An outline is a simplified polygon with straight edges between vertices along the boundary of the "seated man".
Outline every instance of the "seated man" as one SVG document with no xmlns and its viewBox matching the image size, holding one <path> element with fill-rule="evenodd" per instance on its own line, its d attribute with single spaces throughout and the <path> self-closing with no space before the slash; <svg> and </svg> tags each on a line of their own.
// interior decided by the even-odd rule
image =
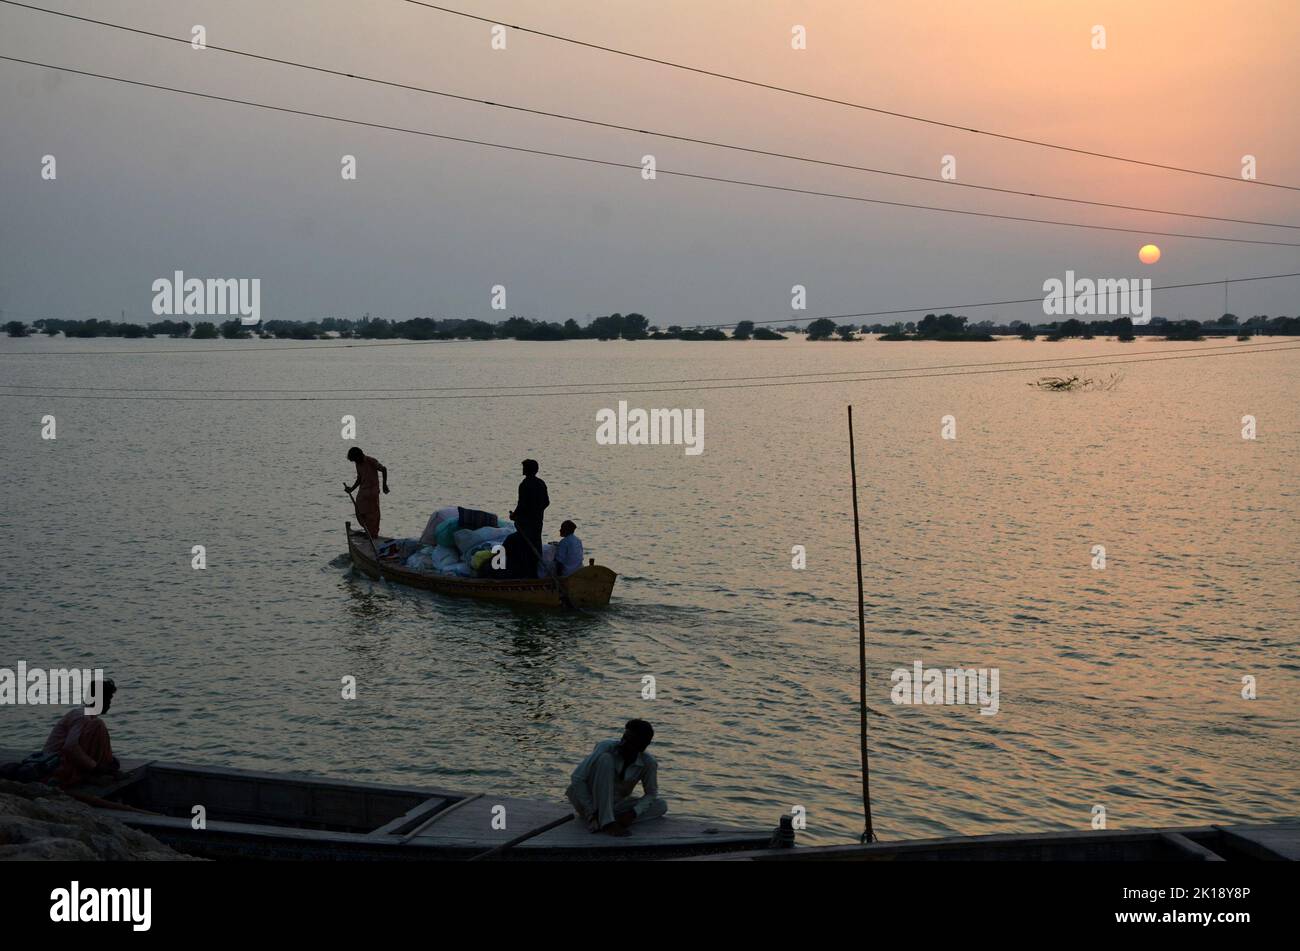
<svg viewBox="0 0 1300 951">
<path fill-rule="evenodd" d="M 584 554 L 582 543 L 575 533 L 576 529 L 575 523 L 570 520 L 565 520 L 560 527 L 561 540 L 556 547 L 555 556 L 555 573 L 559 576 L 566 576 L 572 574 L 582 567 Z"/>
<path fill-rule="evenodd" d="M 662 816 L 667 813 L 667 802 L 658 796 L 656 759 L 645 751 L 654 736 L 653 727 L 645 720 L 631 719 L 627 723 L 620 741 L 607 740 L 599 742 L 572 774 L 566 797 L 592 832 L 603 832 L 616 836 L 627 836 L 632 823 Z M 638 782 L 643 786 L 644 797 L 631 796 Z"/>
<path fill-rule="evenodd" d="M 102 716 L 108 712 L 116 689 L 114 681 L 105 679 L 100 686 L 102 693 L 102 707 L 99 715 L 86 715 L 84 707 L 78 706 L 68 711 L 53 728 L 43 747 L 43 753 L 60 755 L 59 765 L 49 779 L 49 783 L 64 787 L 75 786 L 96 773 L 116 773 L 120 765 L 112 753 L 108 730 Z"/>
</svg>

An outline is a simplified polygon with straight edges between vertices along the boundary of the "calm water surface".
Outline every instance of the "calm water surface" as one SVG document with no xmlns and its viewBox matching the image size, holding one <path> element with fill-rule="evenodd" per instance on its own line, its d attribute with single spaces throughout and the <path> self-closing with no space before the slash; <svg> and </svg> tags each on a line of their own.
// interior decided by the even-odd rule
<svg viewBox="0 0 1300 951">
<path fill-rule="evenodd" d="M 0 397 L 9 503 L 0 513 L 4 584 L 0 613 L 0 665 L 103 666 L 122 688 L 109 720 L 118 754 L 558 798 L 574 762 L 634 714 L 655 722 L 663 788 L 677 813 L 770 825 L 797 803 L 806 807 L 812 841 L 848 841 L 861 830 L 857 737 L 857 633 L 845 404 L 855 404 L 863 521 L 873 802 L 882 838 L 1086 828 L 1098 803 L 1114 827 L 1296 816 L 1300 788 L 1297 655 L 1300 361 L 1293 352 L 1135 364 L 1111 392 L 1051 394 L 1026 387 L 1038 371 L 636 395 L 626 381 L 740 377 L 1202 350 L 1223 342 L 919 344 L 861 343 L 444 343 L 363 350 L 249 341 L 240 352 L 195 352 L 196 341 L 0 340 L 0 372 L 6 385 L 200 389 L 259 398 L 241 402 L 122 401 L 95 389 L 96 400 Z M 390 467 L 393 492 L 382 500 L 384 533 L 418 534 L 431 510 L 449 503 L 507 512 L 523 457 L 539 458 L 552 500 L 546 534 L 573 517 L 590 554 L 621 573 L 611 608 L 594 616 L 551 614 L 442 598 L 354 578 L 344 561 L 344 413 L 357 416 L 360 446 Z M 705 448 L 597 446 L 594 414 L 623 397 L 633 405 L 705 409 Z M 928 666 L 999 668 L 1001 709 L 892 705 L 890 672 L 918 661 Z M 38 746 L 54 717 L 49 709 L 0 709 L 0 746 Z M 573 382 L 602 394 L 496 398 L 515 387 Z M 429 401 L 360 400 L 422 387 L 489 387 Z M 42 415 L 57 416 L 57 441 L 39 439 Z M 358 679 L 358 700 L 340 700 L 340 677 Z M 1244 414 L 1258 418 L 1259 439 L 1240 438 Z M 194 544 L 207 546 L 208 569 L 189 567 Z M 940 440 L 940 418 L 955 416 L 957 440 Z M 807 570 L 791 569 L 793 545 L 807 546 Z M 1258 700 L 1241 699 L 1245 675 L 1258 678 Z M 643 676 L 656 677 L 657 699 L 641 700 Z M 1092 569 L 1092 545 L 1106 546 L 1106 569 Z"/>
</svg>

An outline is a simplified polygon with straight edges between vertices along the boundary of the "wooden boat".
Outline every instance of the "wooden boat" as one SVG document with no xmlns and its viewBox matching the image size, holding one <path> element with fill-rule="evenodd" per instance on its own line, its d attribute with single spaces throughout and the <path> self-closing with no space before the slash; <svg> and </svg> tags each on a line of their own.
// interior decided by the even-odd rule
<svg viewBox="0 0 1300 951">
<path fill-rule="evenodd" d="M 353 782 L 256 771 L 128 760 L 122 778 L 105 785 L 85 784 L 75 792 L 144 810 L 152 814 L 100 807 L 105 816 L 147 833 L 181 852 L 212 859 L 319 860 L 461 860 L 481 856 L 495 860 L 587 860 L 675 858 L 768 847 L 773 829 L 731 827 L 670 815 L 635 825 L 628 837 L 619 838 L 591 833 L 566 804 L 486 794 L 467 795 L 434 788 Z M 194 806 L 204 807 L 205 828 L 194 829 Z M 0 751 L 0 762 L 22 757 Z M 537 832 L 502 851 L 501 847 Z"/>
<path fill-rule="evenodd" d="M 74 792 L 149 811 L 102 810 L 105 816 L 145 832 L 183 852 L 212 859 L 319 860 L 460 860 L 481 856 L 501 860 L 583 860 L 672 859 L 743 861 L 1046 861 L 1141 862 L 1300 861 L 1300 818 L 1257 824 L 965 836 L 815 847 L 774 847 L 775 829 L 729 827 L 672 815 L 635 825 L 627 839 L 589 833 L 564 804 L 484 794 L 471 795 L 415 786 L 363 783 L 267 772 L 125 760 L 121 778 L 105 784 L 87 783 Z M 194 806 L 204 806 L 206 828 L 194 829 Z M 0 749 L 0 763 L 23 758 L 21 754 Z"/>
<path fill-rule="evenodd" d="M 1191 827 L 1124 830 L 1088 830 L 1034 834 L 994 834 L 778 850 L 751 850 L 742 854 L 719 856 L 722 860 L 785 861 L 908 861 L 1125 862 L 1199 862 L 1300 861 L 1300 820 L 1287 820 L 1273 823 L 1226 826 L 1210 825 Z"/>
<path fill-rule="evenodd" d="M 561 578 L 501 580 L 466 578 L 406 568 L 400 561 L 379 560 L 365 530 L 354 530 L 349 520 L 345 525 L 349 554 L 354 566 L 368 576 L 448 595 L 481 598 L 556 608 L 566 607 L 591 608 L 607 606 L 617 577 L 617 573 L 602 565 L 596 565 L 594 559 L 571 575 Z M 374 540 L 381 546 L 392 539 L 381 535 Z"/>
</svg>

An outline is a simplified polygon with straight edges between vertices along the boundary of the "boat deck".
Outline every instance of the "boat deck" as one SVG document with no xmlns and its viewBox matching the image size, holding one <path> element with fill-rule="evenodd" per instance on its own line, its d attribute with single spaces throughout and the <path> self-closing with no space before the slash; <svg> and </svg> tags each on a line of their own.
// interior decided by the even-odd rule
<svg viewBox="0 0 1300 951">
<path fill-rule="evenodd" d="M 635 825 L 627 838 L 593 834 L 573 814 L 573 809 L 566 804 L 485 795 L 473 799 L 444 815 L 436 815 L 429 826 L 414 835 L 413 843 L 460 844 L 467 848 L 489 848 L 509 841 L 530 830 L 539 828 L 567 816 L 570 821 L 527 840 L 514 847 L 524 853 L 556 850 L 625 851 L 643 849 L 681 848 L 688 850 L 704 841 L 719 846 L 729 841 L 753 844 L 755 836 L 754 830 L 746 830 L 670 815 Z M 507 829 L 492 829 L 493 810 L 503 805 Z M 771 835 L 768 831 L 757 833 L 763 845 Z"/>
</svg>

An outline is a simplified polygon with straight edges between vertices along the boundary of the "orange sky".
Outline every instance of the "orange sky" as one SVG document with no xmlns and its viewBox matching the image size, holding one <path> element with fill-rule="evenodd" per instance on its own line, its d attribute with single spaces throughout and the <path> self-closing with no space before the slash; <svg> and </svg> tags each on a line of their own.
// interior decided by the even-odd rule
<svg viewBox="0 0 1300 951">
<path fill-rule="evenodd" d="M 488 316 L 488 287 L 505 283 L 513 312 L 552 319 L 637 309 L 664 323 L 784 316 L 793 282 L 809 286 L 809 314 L 1029 295 L 1066 269 L 1095 276 L 1151 276 L 1158 284 L 1300 270 L 1300 250 L 997 222 L 686 182 L 497 152 L 178 97 L 1 62 L 0 305 L 14 311 L 147 314 L 150 281 L 179 267 L 193 274 L 262 277 L 266 315 L 302 318 L 346 312 Z M 1299 184 L 1296 51 L 1300 46 L 1300 4 L 1275 0 L 1241 8 L 1198 2 L 765 3 L 735 2 L 637 4 L 492 0 L 463 8 L 614 46 L 933 118 L 1235 175 L 1244 154 L 1256 155 L 1261 179 Z M 745 87 L 515 33 L 493 52 L 486 25 L 392 1 L 287 3 L 129 0 L 109 6 L 77 0 L 48 0 L 48 6 L 181 36 L 203 22 L 210 42 L 553 111 L 937 177 L 942 155 L 955 155 L 959 180 L 1210 214 L 1300 222 L 1300 193 L 1196 178 L 1021 146 Z M 905 201 L 1139 228 L 1297 240 L 1297 232 L 1088 208 L 809 166 L 562 123 L 337 79 L 0 7 L 0 53 L 352 117 L 628 162 L 652 152 L 664 167 Z M 1300 306 L 1296 280 L 1233 290 L 1235 312 L 1294 313 Z M 1156 298 L 1157 313 L 1204 317 L 1221 307 L 1222 291 Z M 1161 263 L 1142 270 L 1135 254 L 1148 239 L 1163 248 Z M 358 155 L 358 181 L 340 181 L 340 155 Z M 58 156 L 58 183 L 39 180 L 40 157 Z M 790 49 L 792 25 L 808 27 L 808 50 Z M 1107 50 L 1091 49 L 1093 25 L 1106 27 Z"/>
</svg>

